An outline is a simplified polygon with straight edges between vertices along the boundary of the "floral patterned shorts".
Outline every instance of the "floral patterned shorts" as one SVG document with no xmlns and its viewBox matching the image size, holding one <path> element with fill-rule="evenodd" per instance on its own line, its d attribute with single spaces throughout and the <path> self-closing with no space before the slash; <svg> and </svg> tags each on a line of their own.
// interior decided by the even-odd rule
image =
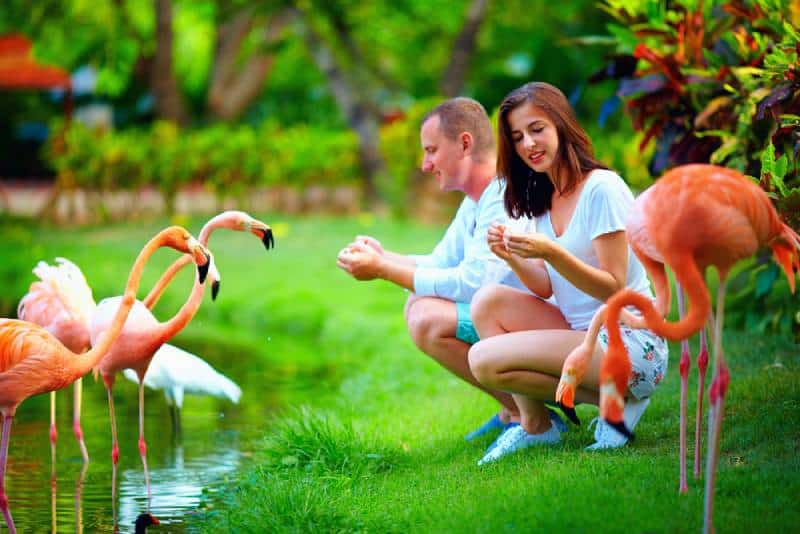
<svg viewBox="0 0 800 534">
<path fill-rule="evenodd" d="M 632 373 L 628 385 L 629 392 L 638 399 L 649 397 L 666 374 L 668 362 L 668 346 L 665 340 L 649 330 L 641 329 L 633 329 L 621 324 L 621 335 L 632 365 Z M 608 348 L 608 333 L 603 325 L 598 336 L 598 342 L 605 353 Z"/>
</svg>

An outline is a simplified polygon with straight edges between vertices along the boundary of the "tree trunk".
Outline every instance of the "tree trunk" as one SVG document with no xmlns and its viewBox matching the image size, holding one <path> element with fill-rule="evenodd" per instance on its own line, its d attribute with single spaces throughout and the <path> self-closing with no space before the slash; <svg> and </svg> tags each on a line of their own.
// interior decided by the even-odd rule
<svg viewBox="0 0 800 534">
<path fill-rule="evenodd" d="M 154 62 L 151 73 L 151 87 L 155 100 L 156 115 L 160 118 L 171 120 L 184 126 L 188 121 L 188 114 L 181 96 L 173 69 L 173 44 L 172 11 L 171 0 L 154 0 L 156 13 L 156 40 L 157 44 Z"/>
<path fill-rule="evenodd" d="M 253 27 L 255 19 L 252 10 L 246 9 L 237 14 L 234 18 L 221 26 L 218 33 L 212 78 L 208 96 L 208 106 L 214 116 L 223 120 L 230 120 L 239 117 L 259 95 L 274 62 L 274 53 L 267 51 L 254 54 L 240 70 L 235 68 L 241 43 Z M 263 40 L 265 50 L 280 40 L 282 32 L 289 19 L 287 11 L 282 11 L 272 16 L 263 30 Z"/>
<path fill-rule="evenodd" d="M 356 132 L 359 144 L 359 159 L 364 175 L 363 189 L 366 201 L 373 207 L 379 203 L 377 184 L 378 177 L 385 172 L 385 164 L 379 149 L 379 113 L 369 94 L 369 90 L 364 83 L 355 83 L 349 73 L 342 68 L 329 48 L 307 19 L 304 13 L 299 18 L 300 31 L 316 64 L 325 77 L 339 107 L 351 128 Z"/>
<path fill-rule="evenodd" d="M 469 61 L 475 50 L 478 32 L 485 17 L 488 0 L 472 0 L 467 12 L 466 19 L 460 33 L 454 43 L 450 62 L 447 67 L 440 83 L 440 90 L 445 97 L 454 97 L 460 94 L 463 88 L 469 67 Z"/>
</svg>

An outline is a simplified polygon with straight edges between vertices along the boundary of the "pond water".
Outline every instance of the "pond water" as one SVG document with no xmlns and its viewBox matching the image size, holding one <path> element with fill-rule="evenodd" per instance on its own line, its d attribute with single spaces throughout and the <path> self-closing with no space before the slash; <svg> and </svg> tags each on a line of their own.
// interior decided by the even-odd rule
<svg viewBox="0 0 800 534">
<path fill-rule="evenodd" d="M 10 509 L 18 532 L 133 532 L 136 517 L 148 509 L 143 470 L 138 450 L 137 387 L 118 375 L 114 393 L 120 448 L 116 495 L 112 500 L 111 434 L 105 390 L 89 376 L 84 379 L 84 407 L 81 420 L 91 461 L 84 465 L 71 429 L 72 387 L 58 392 L 57 426 L 58 430 L 57 457 L 53 477 L 49 437 L 49 397 L 44 395 L 28 399 L 20 407 L 12 425 L 6 486 Z M 185 397 L 181 434 L 173 432 L 168 409 L 161 392 L 148 392 L 145 401 L 145 434 L 148 446 L 147 457 L 152 496 L 149 502 L 149 510 L 162 524 L 152 532 L 196 532 L 198 511 L 215 507 L 226 482 L 233 481 L 248 468 L 276 410 L 304 397 L 304 387 L 299 383 L 277 385 L 266 378 L 274 373 L 265 369 L 258 373 L 250 369 L 238 382 L 244 393 L 239 406 L 223 400 L 190 396 Z M 0 515 L 0 533 L 8 531 Z"/>
</svg>

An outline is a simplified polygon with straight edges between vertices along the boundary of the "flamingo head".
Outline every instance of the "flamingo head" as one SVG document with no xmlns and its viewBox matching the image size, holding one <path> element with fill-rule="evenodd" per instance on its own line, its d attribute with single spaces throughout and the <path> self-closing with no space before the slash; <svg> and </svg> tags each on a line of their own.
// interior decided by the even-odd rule
<svg viewBox="0 0 800 534">
<path fill-rule="evenodd" d="M 217 295 L 218 295 L 221 283 L 221 276 L 217 268 L 212 254 L 211 259 L 209 263 L 208 278 L 211 282 L 211 288 L 212 300 L 216 300 Z"/>
<path fill-rule="evenodd" d="M 206 278 L 211 261 L 211 255 L 207 248 L 204 246 L 184 228 L 179 226 L 173 226 L 168 228 L 161 233 L 163 244 L 190 255 L 197 266 L 200 283 L 204 283 Z"/>
<path fill-rule="evenodd" d="M 268 250 L 275 247 L 272 229 L 266 224 L 261 221 L 248 216 L 248 220 L 243 223 L 245 231 L 248 231 L 260 238 L 266 249 Z"/>
<path fill-rule="evenodd" d="M 141 513 L 137 518 L 134 524 L 136 529 L 135 531 L 137 534 L 146 532 L 146 527 L 153 525 L 159 525 L 160 521 L 156 517 L 149 513 Z"/>
<path fill-rule="evenodd" d="M 244 212 L 235 210 L 227 210 L 213 219 L 215 219 L 214 226 L 227 228 L 234 231 L 239 231 L 251 233 L 260 239 L 267 250 L 274 247 L 274 239 L 272 230 L 268 225 Z"/>
<path fill-rule="evenodd" d="M 631 441 L 634 439 L 634 435 L 626 427 L 624 421 L 624 397 L 619 391 L 614 380 L 607 380 L 601 384 L 600 391 L 600 416 L 604 420 L 612 427 Z"/>
<path fill-rule="evenodd" d="M 564 371 L 557 388 L 555 399 L 557 404 L 570 421 L 577 425 L 581 425 L 574 408 L 575 404 L 575 391 L 577 383 L 577 378 L 575 370 L 571 368 Z"/>
</svg>

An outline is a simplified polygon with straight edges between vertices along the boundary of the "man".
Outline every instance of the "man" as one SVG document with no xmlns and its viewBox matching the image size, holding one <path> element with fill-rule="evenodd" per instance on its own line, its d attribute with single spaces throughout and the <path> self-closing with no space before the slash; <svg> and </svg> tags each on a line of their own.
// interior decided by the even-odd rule
<svg viewBox="0 0 800 534">
<path fill-rule="evenodd" d="M 358 280 L 384 279 L 412 292 L 405 305 L 404 315 L 412 339 L 419 348 L 457 376 L 494 397 L 502 406 L 501 411 L 478 429 L 467 436 L 469 440 L 493 430 L 499 430 L 518 420 L 518 411 L 511 396 L 503 392 L 487 390 L 479 384 L 470 371 L 467 357 L 470 346 L 479 340 L 470 318 L 469 302 L 484 282 L 505 282 L 520 288 L 524 287 L 505 264 L 490 252 L 487 243 L 487 228 L 494 221 L 505 222 L 508 218 L 504 208 L 502 184 L 495 179 L 496 152 L 491 123 L 482 104 L 469 98 L 460 97 L 447 100 L 436 107 L 423 118 L 420 130 L 421 143 L 424 154 L 422 170 L 435 176 L 442 191 L 462 191 L 466 195 L 447 231 L 432 253 L 427 255 L 404 255 L 385 250 L 377 240 L 368 236 L 360 236 L 338 254 L 337 265 Z"/>
</svg>

